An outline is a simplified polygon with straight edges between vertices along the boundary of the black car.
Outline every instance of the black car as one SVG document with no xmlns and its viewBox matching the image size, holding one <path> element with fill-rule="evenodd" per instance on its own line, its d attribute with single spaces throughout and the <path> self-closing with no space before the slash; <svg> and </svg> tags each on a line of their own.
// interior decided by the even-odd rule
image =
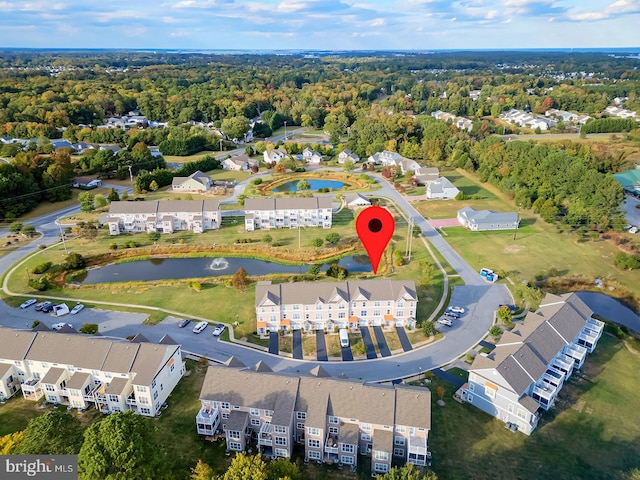
<svg viewBox="0 0 640 480">
<path fill-rule="evenodd" d="M 184 319 L 178 323 L 178 327 L 181 328 L 183 328 L 187 326 L 191 321 L 190 319 Z"/>
<path fill-rule="evenodd" d="M 445 312 L 444 316 L 450 318 L 456 319 L 460 318 L 460 315 L 454 312 L 446 311 L 448 312 Z"/>
<path fill-rule="evenodd" d="M 41 309 L 42 312 L 47 313 L 51 312 L 55 306 L 51 303 L 48 304 L 44 305 Z"/>
</svg>

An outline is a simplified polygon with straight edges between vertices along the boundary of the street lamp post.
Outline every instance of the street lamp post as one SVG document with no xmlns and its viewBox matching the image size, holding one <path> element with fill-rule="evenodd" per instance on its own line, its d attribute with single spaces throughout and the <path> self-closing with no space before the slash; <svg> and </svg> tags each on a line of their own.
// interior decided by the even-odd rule
<svg viewBox="0 0 640 480">
<path fill-rule="evenodd" d="M 224 151 L 223 150 L 223 140 L 224 139 L 220 138 L 220 152 Z"/>
<path fill-rule="evenodd" d="M 287 135 L 287 131 L 286 129 L 287 125 L 287 121 L 284 121 L 285 134 L 284 135 L 284 140 L 286 143 Z"/>
<path fill-rule="evenodd" d="M 57 222 L 59 226 L 60 231 L 60 235 L 62 240 L 65 252 L 65 254 L 69 255 L 67 254 L 69 253 L 66 246 L 65 236 L 60 222 L 60 217 L 58 217 L 57 220 Z"/>
</svg>

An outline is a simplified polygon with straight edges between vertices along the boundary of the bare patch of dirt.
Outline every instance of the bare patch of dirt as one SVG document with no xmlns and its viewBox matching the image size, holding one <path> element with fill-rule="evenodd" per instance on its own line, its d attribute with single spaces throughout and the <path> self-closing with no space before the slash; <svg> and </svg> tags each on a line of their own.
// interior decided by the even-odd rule
<svg viewBox="0 0 640 480">
<path fill-rule="evenodd" d="M 522 251 L 525 247 L 520 245 L 512 245 L 508 246 L 503 249 L 504 253 L 518 253 Z"/>
</svg>

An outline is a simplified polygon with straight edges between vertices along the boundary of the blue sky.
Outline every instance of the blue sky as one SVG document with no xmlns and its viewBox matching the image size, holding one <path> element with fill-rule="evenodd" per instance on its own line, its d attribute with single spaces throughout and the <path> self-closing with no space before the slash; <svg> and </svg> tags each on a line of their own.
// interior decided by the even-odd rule
<svg viewBox="0 0 640 480">
<path fill-rule="evenodd" d="M 320 49 L 341 50 L 364 49 L 427 49 L 639 47 L 640 43 L 640 0 L 311 0 L 0 0 L 0 47 L 235 49 Z"/>
</svg>

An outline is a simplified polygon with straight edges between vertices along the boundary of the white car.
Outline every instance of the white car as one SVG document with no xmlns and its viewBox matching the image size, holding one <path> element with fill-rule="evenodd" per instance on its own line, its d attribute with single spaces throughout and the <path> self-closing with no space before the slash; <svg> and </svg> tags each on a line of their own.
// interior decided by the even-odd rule
<svg viewBox="0 0 640 480">
<path fill-rule="evenodd" d="M 32 305 L 36 303 L 38 301 L 35 299 L 28 299 L 20 305 L 20 309 L 25 309 Z"/>
<path fill-rule="evenodd" d="M 78 303 L 70 312 L 71 315 L 74 315 L 78 313 L 82 310 L 84 309 L 84 305 L 80 303 Z"/>
<path fill-rule="evenodd" d="M 633 227 L 629 229 L 629 233 L 636 234 L 638 232 L 638 228 L 637 227 Z"/>
<path fill-rule="evenodd" d="M 215 327 L 215 328 L 213 332 L 212 331 L 213 336 L 219 336 L 223 333 L 225 329 L 225 325 L 220 323 Z"/>
<path fill-rule="evenodd" d="M 453 323 L 452 322 L 450 319 L 446 318 L 441 318 L 437 320 L 437 324 L 438 323 L 451 327 Z"/>
<path fill-rule="evenodd" d="M 201 333 L 208 325 L 209 324 L 205 321 L 201 321 L 203 322 L 199 322 L 193 329 L 193 332 L 197 334 Z"/>
<path fill-rule="evenodd" d="M 462 307 L 456 306 L 451 306 L 447 308 L 447 312 L 448 311 L 459 314 L 463 314 L 465 311 L 466 310 Z"/>
<path fill-rule="evenodd" d="M 58 330 L 62 329 L 65 325 L 67 325 L 71 328 L 73 328 L 73 325 L 65 322 L 61 322 L 59 323 L 53 324 L 51 328 L 54 330 Z"/>
</svg>

